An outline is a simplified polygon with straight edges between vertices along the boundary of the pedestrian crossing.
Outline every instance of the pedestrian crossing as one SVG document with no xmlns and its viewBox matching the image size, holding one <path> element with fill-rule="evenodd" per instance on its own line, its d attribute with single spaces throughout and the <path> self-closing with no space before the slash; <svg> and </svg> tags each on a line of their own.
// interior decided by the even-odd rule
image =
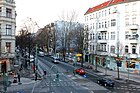
<svg viewBox="0 0 140 93">
<path fill-rule="evenodd" d="M 56 87 L 59 86 L 80 86 L 80 85 L 72 81 L 68 81 L 58 80 L 60 81 L 56 81 L 46 82 L 41 82 L 38 84 L 38 88 L 39 87 L 43 88 L 51 86 L 55 87 L 56 85 Z"/>
<path fill-rule="evenodd" d="M 129 87 L 123 86 L 124 87 L 120 86 L 122 87 L 114 87 L 114 89 L 121 90 L 125 90 L 136 91 L 140 91 L 140 88 L 133 87 Z"/>
</svg>

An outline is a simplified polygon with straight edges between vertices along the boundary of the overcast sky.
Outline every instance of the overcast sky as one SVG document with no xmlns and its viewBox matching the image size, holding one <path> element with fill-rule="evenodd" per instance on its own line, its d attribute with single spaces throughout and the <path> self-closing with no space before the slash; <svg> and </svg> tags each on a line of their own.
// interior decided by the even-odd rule
<svg viewBox="0 0 140 93">
<path fill-rule="evenodd" d="M 49 23 L 52 22 L 56 21 L 60 15 L 61 15 L 63 11 L 66 12 L 66 11 L 70 11 L 74 10 L 79 15 L 79 19 L 80 21 L 84 21 L 84 14 L 88 9 L 89 8 L 101 3 L 106 2 L 104 1 L 109 1 L 107 0 L 15 0 L 16 4 L 17 18 L 17 28 L 19 29 L 22 24 L 23 24 L 23 20 L 24 20 L 28 17 L 32 18 L 32 19 L 38 23 L 39 27 L 43 27 Z"/>
</svg>

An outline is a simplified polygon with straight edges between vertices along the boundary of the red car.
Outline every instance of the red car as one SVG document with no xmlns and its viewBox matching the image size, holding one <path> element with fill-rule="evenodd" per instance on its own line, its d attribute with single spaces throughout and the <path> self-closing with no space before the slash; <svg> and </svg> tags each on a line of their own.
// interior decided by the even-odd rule
<svg viewBox="0 0 140 93">
<path fill-rule="evenodd" d="M 80 69 L 76 69 L 75 72 L 76 73 L 80 75 L 85 75 L 86 74 L 86 70 L 85 72 L 84 68 L 78 68 Z"/>
</svg>

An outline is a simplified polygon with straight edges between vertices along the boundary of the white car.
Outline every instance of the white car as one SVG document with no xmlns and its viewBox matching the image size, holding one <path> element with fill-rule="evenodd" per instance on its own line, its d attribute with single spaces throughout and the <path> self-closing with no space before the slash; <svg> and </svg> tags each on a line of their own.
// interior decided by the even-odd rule
<svg viewBox="0 0 140 93">
<path fill-rule="evenodd" d="M 55 63 L 59 63 L 60 62 L 59 58 L 55 57 L 54 56 L 52 62 Z"/>
<path fill-rule="evenodd" d="M 38 55 L 42 57 L 44 57 L 44 52 L 40 51 L 39 51 Z"/>
</svg>

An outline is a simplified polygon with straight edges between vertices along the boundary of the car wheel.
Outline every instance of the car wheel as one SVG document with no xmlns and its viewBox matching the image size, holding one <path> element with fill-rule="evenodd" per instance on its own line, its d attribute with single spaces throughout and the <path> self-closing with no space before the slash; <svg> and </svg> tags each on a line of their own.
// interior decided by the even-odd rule
<svg viewBox="0 0 140 93">
<path fill-rule="evenodd" d="M 97 81 L 98 85 L 100 82 L 101 81 Z"/>
<path fill-rule="evenodd" d="M 107 84 L 105 82 L 104 86 L 107 87 Z"/>
</svg>

